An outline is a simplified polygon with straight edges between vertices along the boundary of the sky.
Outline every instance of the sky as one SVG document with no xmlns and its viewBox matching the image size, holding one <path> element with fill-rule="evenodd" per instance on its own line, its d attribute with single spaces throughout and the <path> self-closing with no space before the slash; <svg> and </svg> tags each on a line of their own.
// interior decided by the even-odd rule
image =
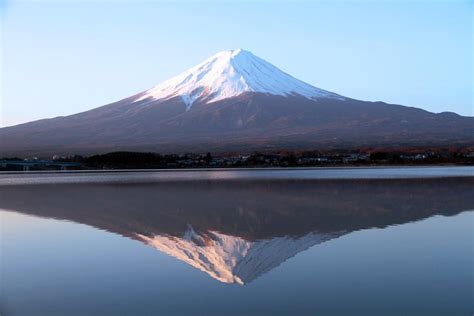
<svg viewBox="0 0 474 316">
<path fill-rule="evenodd" d="M 474 1 L 213 1 L 133 1 L 129 0 L 39 1 L 18 1 L 0 0 L 0 126 L 8 126 L 39 119 L 73 114 L 116 101 L 147 89 L 193 66 L 219 51 L 238 48 L 248 50 L 297 78 L 317 87 L 356 99 L 385 102 L 419 107 L 434 112 L 451 111 L 464 115 L 474 116 L 473 83 L 473 23 Z"/>
</svg>

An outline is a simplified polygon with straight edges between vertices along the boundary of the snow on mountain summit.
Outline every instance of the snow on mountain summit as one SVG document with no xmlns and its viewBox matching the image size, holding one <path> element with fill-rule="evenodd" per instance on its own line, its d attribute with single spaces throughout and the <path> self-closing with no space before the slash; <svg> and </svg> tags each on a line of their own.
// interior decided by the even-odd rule
<svg viewBox="0 0 474 316">
<path fill-rule="evenodd" d="M 245 92 L 255 92 L 286 96 L 297 95 L 312 99 L 323 98 L 344 98 L 338 95 L 312 86 L 289 75 L 262 59 L 245 50 L 237 49 L 238 50 L 223 51 L 216 54 L 201 63 L 178 75 L 146 91 L 137 101 L 151 98 L 156 100 L 163 99 L 169 99 L 180 95 L 189 108 L 198 98 L 204 102 L 209 103 L 240 95 Z"/>
</svg>

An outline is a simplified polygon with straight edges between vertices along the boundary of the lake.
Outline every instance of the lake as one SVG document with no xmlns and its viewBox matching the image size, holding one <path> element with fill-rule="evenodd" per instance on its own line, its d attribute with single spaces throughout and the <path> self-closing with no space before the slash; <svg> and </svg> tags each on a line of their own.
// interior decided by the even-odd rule
<svg viewBox="0 0 474 316">
<path fill-rule="evenodd" d="M 96 172 L 0 174 L 0 216 L 1 222 L 0 265 L 0 315 L 402 315 L 471 315 L 474 311 L 474 167 L 424 167 L 420 168 L 329 168 L 313 169 Z"/>
</svg>

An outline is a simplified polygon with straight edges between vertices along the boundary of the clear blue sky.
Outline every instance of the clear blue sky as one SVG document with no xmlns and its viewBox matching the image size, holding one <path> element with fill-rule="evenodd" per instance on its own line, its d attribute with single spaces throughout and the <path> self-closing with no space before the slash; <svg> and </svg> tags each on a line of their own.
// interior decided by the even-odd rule
<svg viewBox="0 0 474 316">
<path fill-rule="evenodd" d="M 238 48 L 249 50 L 296 77 L 318 87 L 357 99 L 382 101 L 419 107 L 435 112 L 452 111 L 465 115 L 473 115 L 473 1 L 394 1 L 390 2 L 338 1 L 261 1 L 249 2 L 145 1 L 31 1 L 25 2 L 0 0 L 1 36 L 1 100 L 0 125 L 5 126 L 42 118 L 71 114 L 109 103 L 149 88 L 222 50 Z"/>
</svg>

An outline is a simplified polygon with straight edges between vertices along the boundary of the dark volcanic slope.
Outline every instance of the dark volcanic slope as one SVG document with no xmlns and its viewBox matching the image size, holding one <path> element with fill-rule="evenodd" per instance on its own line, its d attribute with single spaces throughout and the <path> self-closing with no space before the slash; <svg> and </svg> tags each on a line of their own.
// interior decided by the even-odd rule
<svg viewBox="0 0 474 316">
<path fill-rule="evenodd" d="M 21 155 L 30 154 L 43 155 L 76 153 L 87 154 L 118 150 L 155 151 L 161 152 L 214 151 L 319 148 L 349 148 L 363 146 L 397 147 L 402 146 L 474 146 L 474 117 L 461 117 L 453 113 L 434 114 L 420 109 L 377 102 L 367 102 L 350 99 L 324 99 L 312 100 L 297 96 L 287 97 L 256 93 L 246 93 L 239 96 L 208 104 L 196 102 L 188 111 L 180 97 L 161 102 L 150 99 L 134 102 L 140 95 L 85 112 L 69 116 L 37 121 L 0 129 L 0 155 Z"/>
</svg>

